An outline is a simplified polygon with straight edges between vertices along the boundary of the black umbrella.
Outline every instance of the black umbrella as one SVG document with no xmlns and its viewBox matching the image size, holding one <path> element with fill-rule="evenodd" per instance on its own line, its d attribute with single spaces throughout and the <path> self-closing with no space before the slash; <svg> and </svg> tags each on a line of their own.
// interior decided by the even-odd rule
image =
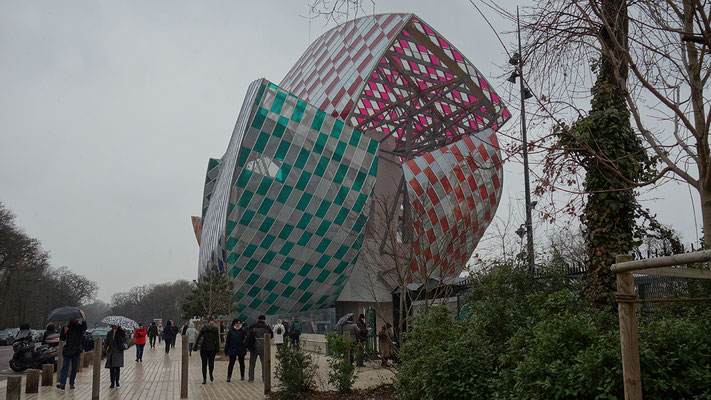
<svg viewBox="0 0 711 400">
<path fill-rule="evenodd" d="M 52 321 L 69 321 L 75 318 L 82 318 L 82 316 L 79 307 L 70 307 L 62 307 L 52 310 L 47 316 L 47 320 Z"/>
</svg>

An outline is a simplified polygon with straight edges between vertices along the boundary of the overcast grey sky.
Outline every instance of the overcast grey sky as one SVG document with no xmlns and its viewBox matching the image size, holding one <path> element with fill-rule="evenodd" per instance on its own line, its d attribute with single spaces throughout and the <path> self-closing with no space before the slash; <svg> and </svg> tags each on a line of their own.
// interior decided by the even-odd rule
<svg viewBox="0 0 711 400">
<path fill-rule="evenodd" d="M 108 302 L 112 294 L 138 285 L 196 278 L 198 249 L 189 218 L 200 213 L 205 170 L 209 157 L 220 157 L 224 153 L 248 83 L 263 76 L 277 84 L 313 40 L 328 29 L 320 19 L 309 22 L 307 1 L 64 1 L 0 0 L 0 200 L 17 215 L 17 223 L 51 252 L 53 266 L 65 265 L 99 283 L 99 298 Z M 467 0 L 440 1 L 377 1 L 375 12 L 414 12 L 458 47 L 485 75 L 506 100 L 506 83 L 498 66 L 506 57 L 494 34 Z M 661 221 L 681 229 L 687 242 L 695 238 L 687 188 L 675 185 L 661 190 L 650 205 L 661 213 Z M 522 200 L 521 165 L 512 162 L 506 166 L 504 200 Z M 518 122 L 513 119 L 506 128 L 516 130 Z M 512 30 L 514 26 L 499 26 L 500 30 Z"/>
</svg>

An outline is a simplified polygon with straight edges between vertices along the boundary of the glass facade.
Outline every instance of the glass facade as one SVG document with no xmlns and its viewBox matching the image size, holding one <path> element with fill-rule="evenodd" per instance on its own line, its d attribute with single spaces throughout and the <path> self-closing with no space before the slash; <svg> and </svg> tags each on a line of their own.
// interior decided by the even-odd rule
<svg viewBox="0 0 711 400">
<path fill-rule="evenodd" d="M 345 23 L 325 33 L 310 46 L 278 86 L 263 79 L 251 83 L 224 157 L 208 161 L 201 217 L 193 217 L 193 226 L 200 245 L 199 271 L 213 266 L 233 276 L 239 317 L 253 319 L 259 314 L 288 315 L 332 308 L 355 268 L 363 268 L 358 257 L 364 241 L 373 240 L 364 234 L 373 196 L 389 196 L 407 203 L 391 209 L 414 210 L 426 218 L 410 228 L 418 257 L 412 262 L 411 269 L 441 269 L 441 276 L 457 275 L 464 266 L 495 213 L 502 190 L 503 172 L 496 132 L 511 116 L 486 79 L 453 45 L 412 13 L 373 15 Z M 443 246 L 441 242 L 445 236 L 453 239 Z"/>
<path fill-rule="evenodd" d="M 255 314 L 275 314 L 279 312 L 301 312 L 325 307 L 334 303 L 358 257 L 377 170 L 378 156 L 378 142 L 313 106 L 308 104 L 265 80 L 260 80 L 249 114 L 244 132 L 234 132 L 241 137 L 238 151 L 233 153 L 235 158 L 218 164 L 223 175 L 225 165 L 232 165 L 229 194 L 225 203 L 224 244 L 219 240 L 201 244 L 201 267 L 205 269 L 210 262 L 231 275 L 235 283 L 235 298 L 239 304 L 238 315 L 254 320 Z M 215 197 L 208 204 L 208 220 Z M 203 232 L 211 229 L 206 220 Z"/>
</svg>

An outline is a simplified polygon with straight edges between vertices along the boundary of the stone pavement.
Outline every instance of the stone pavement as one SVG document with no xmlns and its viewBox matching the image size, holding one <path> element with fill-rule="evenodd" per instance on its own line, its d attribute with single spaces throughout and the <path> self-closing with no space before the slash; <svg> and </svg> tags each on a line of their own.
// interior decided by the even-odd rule
<svg viewBox="0 0 711 400">
<path fill-rule="evenodd" d="M 121 371 L 121 388 L 109 389 L 109 371 L 102 366 L 100 399 L 133 400 L 178 400 L 180 396 L 180 348 L 176 346 L 167 357 L 162 348 L 145 349 L 144 362 L 136 364 L 134 360 L 135 351 L 132 346 L 125 354 L 125 365 Z M 208 380 L 207 385 L 202 385 L 201 360 L 198 353 L 194 353 L 189 359 L 189 399 L 264 399 L 259 363 L 255 369 L 256 382 L 250 383 L 239 379 L 239 366 L 236 362 L 231 383 L 226 383 L 227 357 L 219 357 L 215 363 L 214 383 Z M 24 394 L 25 377 L 23 377 L 21 398 L 29 400 L 91 400 L 92 371 L 91 366 L 77 375 L 76 390 L 60 390 L 55 387 L 40 387 L 39 394 Z M 375 386 L 392 381 L 393 373 L 389 370 L 377 368 L 376 363 L 371 363 L 369 367 L 359 368 L 359 376 L 355 386 L 361 388 Z M 319 367 L 318 382 L 321 390 L 328 390 L 327 375 L 329 370 L 324 354 L 311 353 Z M 0 400 L 5 400 L 7 381 L 0 382 Z M 273 377 L 273 391 L 278 382 Z M 246 363 L 247 375 L 249 359 L 247 355 Z M 277 352 L 273 347 L 272 354 Z"/>
</svg>

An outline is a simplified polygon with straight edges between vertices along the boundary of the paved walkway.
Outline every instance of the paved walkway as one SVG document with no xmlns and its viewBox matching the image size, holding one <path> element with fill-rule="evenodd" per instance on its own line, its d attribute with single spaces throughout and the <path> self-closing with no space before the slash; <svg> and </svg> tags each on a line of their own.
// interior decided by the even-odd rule
<svg viewBox="0 0 711 400">
<path fill-rule="evenodd" d="M 164 355 L 163 349 L 145 349 L 143 364 L 134 362 L 135 351 L 133 347 L 125 352 L 125 366 L 121 371 L 121 388 L 109 389 L 109 371 L 102 366 L 100 399 L 133 400 L 178 400 L 180 396 L 180 348 L 174 349 L 169 356 Z M 264 399 L 259 363 L 255 371 L 256 381 L 252 383 L 239 380 L 239 366 L 236 362 L 232 382 L 226 383 L 227 360 L 223 357 L 215 361 L 214 383 L 208 380 L 207 385 L 202 385 L 201 364 L 199 354 L 195 353 L 189 358 L 189 399 Z M 91 400 L 92 375 L 91 366 L 77 375 L 76 390 L 60 390 L 55 387 L 40 387 L 39 394 L 24 394 L 25 378 L 22 383 L 22 399 L 33 400 Z M 355 386 L 361 388 L 376 386 L 386 382 L 391 382 L 393 374 L 387 370 L 378 368 L 373 362 L 370 367 L 359 368 L 359 376 Z M 328 390 L 327 378 L 328 368 L 325 355 L 312 353 L 319 368 L 318 384 L 322 390 Z M 6 399 L 6 381 L 0 383 L 0 400 Z M 273 390 L 279 382 L 274 382 Z M 247 372 L 249 359 L 246 359 Z M 274 347 L 272 353 L 276 352 Z"/>
</svg>

